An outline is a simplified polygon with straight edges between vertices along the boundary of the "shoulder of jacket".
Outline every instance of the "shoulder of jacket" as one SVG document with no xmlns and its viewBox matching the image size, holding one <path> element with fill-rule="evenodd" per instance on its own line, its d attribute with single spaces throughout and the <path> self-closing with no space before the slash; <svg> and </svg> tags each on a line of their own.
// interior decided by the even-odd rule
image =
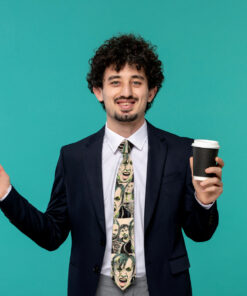
<svg viewBox="0 0 247 296">
<path fill-rule="evenodd" d="M 84 149 L 86 147 L 90 144 L 98 140 L 103 139 L 104 133 L 104 128 L 103 126 L 100 130 L 95 133 L 88 136 L 78 141 L 65 145 L 61 147 L 61 151 L 65 153 L 68 153 Z"/>
<path fill-rule="evenodd" d="M 194 139 L 188 137 L 180 136 L 176 134 L 163 130 L 154 126 L 149 123 L 148 122 L 149 127 L 158 137 L 163 138 L 168 142 L 176 144 L 176 143 L 179 144 L 191 145 L 193 143 Z"/>
</svg>

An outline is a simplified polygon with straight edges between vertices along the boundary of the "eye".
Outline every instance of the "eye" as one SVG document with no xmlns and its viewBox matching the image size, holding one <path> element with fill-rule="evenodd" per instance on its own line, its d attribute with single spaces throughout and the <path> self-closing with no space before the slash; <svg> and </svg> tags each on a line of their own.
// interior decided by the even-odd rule
<svg viewBox="0 0 247 296">
<path fill-rule="evenodd" d="M 129 267 L 125 269 L 127 270 L 125 271 L 131 271 L 131 268 Z"/>
<path fill-rule="evenodd" d="M 134 86 L 135 85 L 139 85 L 137 86 L 141 85 L 141 82 L 139 81 L 133 81 Z"/>
<path fill-rule="evenodd" d="M 119 85 L 119 81 L 112 81 L 111 84 L 112 85 L 114 86 Z"/>
<path fill-rule="evenodd" d="M 119 201 L 121 199 L 119 198 L 121 197 L 117 196 L 116 195 L 115 200 Z"/>
</svg>

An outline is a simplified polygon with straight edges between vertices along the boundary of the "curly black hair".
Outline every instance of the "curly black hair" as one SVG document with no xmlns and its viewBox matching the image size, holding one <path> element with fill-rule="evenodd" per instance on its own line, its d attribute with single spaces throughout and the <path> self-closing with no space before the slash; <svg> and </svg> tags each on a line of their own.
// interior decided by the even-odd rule
<svg viewBox="0 0 247 296">
<path fill-rule="evenodd" d="M 115 69 L 118 73 L 126 64 L 132 65 L 136 65 L 137 70 L 144 69 L 148 82 L 148 88 L 151 89 L 157 87 L 157 94 L 162 85 L 164 78 L 162 67 L 162 62 L 158 58 L 156 51 L 156 47 L 149 42 L 145 41 L 141 36 L 136 36 L 133 34 L 124 34 L 113 37 L 110 39 L 105 41 L 97 50 L 94 56 L 89 61 L 90 67 L 90 71 L 87 76 L 88 86 L 91 92 L 93 93 L 93 87 L 103 88 L 103 76 L 106 68 L 111 65 L 115 65 Z M 152 103 L 147 103 L 146 111 L 150 108 Z"/>
</svg>

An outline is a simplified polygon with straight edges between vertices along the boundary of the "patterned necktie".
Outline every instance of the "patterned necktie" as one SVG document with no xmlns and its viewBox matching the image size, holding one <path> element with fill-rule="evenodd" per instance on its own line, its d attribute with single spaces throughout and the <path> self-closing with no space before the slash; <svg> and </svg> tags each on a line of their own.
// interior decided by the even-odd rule
<svg viewBox="0 0 247 296">
<path fill-rule="evenodd" d="M 114 199 L 114 214 L 113 223 L 112 240 L 111 263 L 111 276 L 116 285 L 123 291 L 132 284 L 135 278 L 136 272 L 134 240 L 134 178 L 132 161 L 130 157 L 130 152 L 133 145 L 125 139 L 119 146 L 119 149 L 123 155 L 123 158 L 120 164 L 116 180 Z"/>
</svg>

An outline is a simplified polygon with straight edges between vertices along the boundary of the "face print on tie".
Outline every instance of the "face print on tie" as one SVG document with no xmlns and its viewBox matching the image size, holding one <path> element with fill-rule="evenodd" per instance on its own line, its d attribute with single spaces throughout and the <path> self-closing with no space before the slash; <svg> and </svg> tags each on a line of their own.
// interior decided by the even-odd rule
<svg viewBox="0 0 247 296">
<path fill-rule="evenodd" d="M 115 282 L 121 289 L 122 290 L 124 290 L 130 285 L 134 278 L 135 270 L 135 259 L 133 256 L 129 256 L 125 254 L 118 254 L 113 257 L 112 262 L 113 278 Z"/>
<path fill-rule="evenodd" d="M 124 191 L 124 203 L 126 203 L 133 202 L 134 198 L 134 182 L 131 182 L 127 183 L 127 184 Z"/>
<path fill-rule="evenodd" d="M 125 187 L 129 182 L 133 181 L 133 166 L 132 161 L 128 158 L 123 161 L 120 166 L 117 178 L 118 184 L 123 184 Z"/>
<path fill-rule="evenodd" d="M 118 239 L 119 233 L 119 224 L 117 220 L 118 219 L 114 219 L 113 226 L 113 234 L 112 238 L 115 240 L 116 239 Z"/>
<path fill-rule="evenodd" d="M 114 202 L 114 218 L 127 218 L 131 217 L 131 213 L 128 208 L 128 204 L 124 202 L 124 196 L 125 188 L 122 184 L 118 184 L 117 182 L 115 189 Z"/>
<path fill-rule="evenodd" d="M 112 241 L 112 253 L 117 254 L 115 253 L 120 253 L 121 245 L 120 241 L 119 240 L 119 231 L 120 227 L 119 223 L 117 219 L 114 219 L 113 224 Z"/>
<path fill-rule="evenodd" d="M 117 217 L 117 215 L 119 212 L 121 205 L 122 207 L 123 201 L 123 188 L 120 186 L 116 186 L 114 198 L 114 217 Z"/>
<path fill-rule="evenodd" d="M 131 218 L 127 219 L 114 219 L 112 237 L 112 253 L 116 254 L 119 253 L 133 254 L 135 252 L 134 245 L 134 220 Z"/>
</svg>

